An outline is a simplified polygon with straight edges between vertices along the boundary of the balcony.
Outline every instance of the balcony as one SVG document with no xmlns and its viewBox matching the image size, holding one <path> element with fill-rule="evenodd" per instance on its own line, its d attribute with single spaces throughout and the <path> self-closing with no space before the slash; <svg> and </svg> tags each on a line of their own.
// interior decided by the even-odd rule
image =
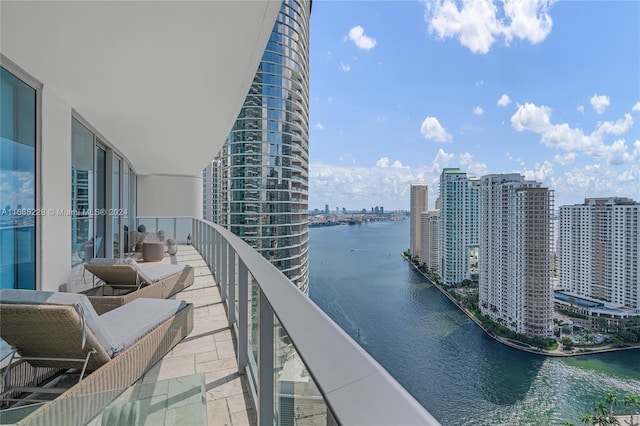
<svg viewBox="0 0 640 426">
<path fill-rule="evenodd" d="M 217 225 L 194 218 L 165 218 L 138 218 L 138 223 L 146 226 L 149 232 L 164 230 L 167 237 L 182 242 L 175 258 L 162 260 L 192 265 L 195 269 L 195 283 L 173 297 L 195 304 L 193 331 L 129 389 L 103 390 L 122 395 L 106 407 L 96 407 L 92 400 L 96 395 L 86 395 L 50 403 L 45 409 L 38 411 L 37 424 L 55 424 L 61 418 L 68 424 L 88 424 L 81 415 L 69 417 L 70 407 L 82 410 L 91 425 L 97 425 L 113 416 L 135 408 L 137 417 L 150 425 L 170 421 L 176 424 L 190 424 L 192 418 L 199 424 L 320 425 L 354 424 L 369 425 L 438 425 L 437 421 L 369 355 L 345 333 L 283 274 L 239 238 Z M 153 403 L 153 395 L 165 388 L 174 391 Z M 187 235 L 191 235 L 193 245 L 185 245 Z"/>
</svg>

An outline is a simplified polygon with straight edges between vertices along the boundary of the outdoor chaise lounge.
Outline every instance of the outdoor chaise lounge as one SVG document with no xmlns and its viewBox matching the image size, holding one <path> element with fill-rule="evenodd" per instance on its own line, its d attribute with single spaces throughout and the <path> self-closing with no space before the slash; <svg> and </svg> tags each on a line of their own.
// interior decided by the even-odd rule
<svg viewBox="0 0 640 426">
<path fill-rule="evenodd" d="M 31 413 L 26 424 L 53 424 L 57 418 L 65 424 L 84 424 L 96 415 L 120 393 L 135 382 L 152 366 L 163 357 L 193 329 L 193 305 L 177 300 L 137 299 L 98 317 L 86 295 L 26 290 L 0 290 L 0 314 L 1 318 L 0 337 L 13 347 L 19 356 L 11 363 L 12 368 L 2 368 L 2 398 L 10 401 L 24 391 L 39 392 L 27 381 L 38 374 L 27 371 L 42 367 L 50 369 L 49 377 L 60 371 L 75 368 L 82 370 L 79 382 L 63 392 L 54 402 L 46 404 Z M 11 374 L 14 369 L 20 374 Z"/>
<path fill-rule="evenodd" d="M 95 258 L 85 265 L 86 270 L 102 280 L 104 284 L 82 292 L 88 296 L 96 311 L 100 315 L 138 298 L 167 298 L 192 285 L 194 281 L 193 267 L 169 264 L 155 264 L 146 268 L 141 267 L 134 259 L 113 259 Z"/>
</svg>

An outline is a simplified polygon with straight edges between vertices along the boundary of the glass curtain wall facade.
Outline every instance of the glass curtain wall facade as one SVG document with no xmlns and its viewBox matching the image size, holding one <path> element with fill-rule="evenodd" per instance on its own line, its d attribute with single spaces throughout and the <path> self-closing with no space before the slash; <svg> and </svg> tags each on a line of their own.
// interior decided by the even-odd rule
<svg viewBox="0 0 640 426">
<path fill-rule="evenodd" d="M 222 200 L 218 222 L 242 238 L 278 268 L 304 292 L 308 293 L 308 187 L 309 113 L 309 33 L 310 1 L 284 0 L 282 6 L 257 72 L 238 118 L 219 156 L 221 163 L 221 183 L 205 194 L 204 206 L 210 205 L 207 194 Z"/>
<path fill-rule="evenodd" d="M 71 190 L 72 274 L 74 283 L 87 279 L 82 266 L 93 258 L 113 257 L 117 258 L 126 256 L 131 248 L 129 235 L 135 224 L 135 174 L 128 163 L 119 156 L 90 129 L 78 119 L 74 117 L 72 121 L 72 151 Z"/>
<path fill-rule="evenodd" d="M 37 215 L 35 194 L 36 190 L 37 94 L 37 90 L 3 67 L 1 71 L 0 174 L 0 288 L 36 289 L 36 221 Z"/>
</svg>

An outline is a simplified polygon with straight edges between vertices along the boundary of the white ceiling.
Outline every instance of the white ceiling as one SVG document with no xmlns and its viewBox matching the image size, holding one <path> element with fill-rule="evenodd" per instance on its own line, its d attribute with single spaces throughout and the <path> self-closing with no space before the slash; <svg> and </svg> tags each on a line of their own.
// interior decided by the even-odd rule
<svg viewBox="0 0 640 426">
<path fill-rule="evenodd" d="M 129 159 L 138 174 L 198 175 L 221 147 L 240 109 L 261 58 L 281 4 L 279 0 L 237 1 L 4 1 L 0 3 L 0 43 L 2 53 L 56 93 Z"/>
</svg>

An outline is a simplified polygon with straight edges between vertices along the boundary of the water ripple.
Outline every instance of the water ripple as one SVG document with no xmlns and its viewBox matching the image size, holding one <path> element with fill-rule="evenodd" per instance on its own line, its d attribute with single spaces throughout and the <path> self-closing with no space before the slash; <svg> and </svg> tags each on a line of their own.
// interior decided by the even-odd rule
<svg viewBox="0 0 640 426">
<path fill-rule="evenodd" d="M 564 420 L 580 424 L 580 417 L 608 390 L 620 393 L 640 391 L 640 351 L 633 351 L 572 358 L 547 358 L 518 351 L 497 343 L 487 336 L 434 287 L 412 269 L 399 255 L 408 245 L 408 221 L 379 223 L 357 226 L 310 229 L 310 297 L 350 335 L 357 339 L 357 330 L 361 329 L 360 344 L 390 372 L 408 391 L 444 425 L 560 425 Z"/>
</svg>

